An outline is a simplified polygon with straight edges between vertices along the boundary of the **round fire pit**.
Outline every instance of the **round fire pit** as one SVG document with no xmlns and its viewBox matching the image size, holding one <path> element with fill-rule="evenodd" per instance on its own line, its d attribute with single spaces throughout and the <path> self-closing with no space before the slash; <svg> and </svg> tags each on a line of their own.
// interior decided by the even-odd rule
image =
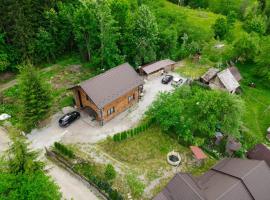
<svg viewBox="0 0 270 200">
<path fill-rule="evenodd" d="M 172 151 L 173 152 L 169 152 L 167 156 L 167 161 L 170 165 L 174 166 L 178 166 L 180 164 L 181 160 L 180 154 L 178 152 Z"/>
</svg>

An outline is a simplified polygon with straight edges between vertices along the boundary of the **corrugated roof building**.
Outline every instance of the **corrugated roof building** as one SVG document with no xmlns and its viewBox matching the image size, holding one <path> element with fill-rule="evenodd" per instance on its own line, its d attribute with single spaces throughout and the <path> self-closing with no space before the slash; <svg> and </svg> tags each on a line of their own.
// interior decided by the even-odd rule
<svg viewBox="0 0 270 200">
<path fill-rule="evenodd" d="M 200 177 L 195 178 L 188 174 L 184 173 L 178 173 L 161 192 L 153 200 L 226 200 L 270 200 L 270 168 L 264 161 L 248 160 L 229 158 L 221 161 Z"/>
</svg>

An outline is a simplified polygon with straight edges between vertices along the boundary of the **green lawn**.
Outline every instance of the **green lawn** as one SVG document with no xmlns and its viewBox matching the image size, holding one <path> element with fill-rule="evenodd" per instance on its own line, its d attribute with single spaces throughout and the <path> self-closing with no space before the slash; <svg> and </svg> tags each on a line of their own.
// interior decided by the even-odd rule
<svg viewBox="0 0 270 200">
<path fill-rule="evenodd" d="M 246 103 L 246 107 L 243 120 L 244 124 L 244 128 L 246 129 L 246 136 L 249 142 L 249 147 L 259 142 L 265 142 L 266 130 L 270 125 L 270 88 L 267 88 L 266 85 L 267 83 L 260 78 L 252 76 L 255 69 L 256 71 L 256 66 L 252 65 L 239 65 L 239 68 L 243 77 L 242 85 L 243 91 L 242 97 Z M 256 83 L 256 88 L 250 88 L 247 84 L 252 81 L 252 82 Z"/>
<path fill-rule="evenodd" d="M 165 185 L 172 178 L 175 173 L 175 168 L 171 166 L 167 163 L 167 153 L 173 150 L 179 152 L 182 158 L 182 162 L 181 166 L 178 170 L 182 172 L 190 172 L 194 175 L 199 175 L 208 170 L 211 166 L 215 164 L 216 160 L 209 158 L 203 166 L 199 167 L 194 166 L 191 152 L 188 147 L 181 146 L 175 139 L 164 133 L 157 127 L 151 127 L 146 131 L 132 138 L 119 142 L 115 142 L 111 139 L 108 139 L 96 145 L 102 151 L 109 155 L 114 159 L 118 161 L 124 165 L 139 177 L 143 177 L 144 182 L 146 186 L 150 186 L 152 182 L 156 180 L 160 180 L 159 184 L 154 187 L 152 191 L 152 195 L 156 194 L 162 189 L 161 185 Z"/>
<path fill-rule="evenodd" d="M 203 75 L 209 68 L 209 66 L 207 65 L 203 65 L 195 63 L 194 63 L 189 59 L 185 59 L 187 60 L 183 61 L 183 66 L 176 67 L 176 72 L 184 76 L 189 77 L 193 79 L 196 79 Z"/>
</svg>

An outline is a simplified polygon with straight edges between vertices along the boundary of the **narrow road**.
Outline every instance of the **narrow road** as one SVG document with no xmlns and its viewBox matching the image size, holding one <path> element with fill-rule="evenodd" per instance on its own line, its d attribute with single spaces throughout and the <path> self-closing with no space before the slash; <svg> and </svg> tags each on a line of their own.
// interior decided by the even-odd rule
<svg viewBox="0 0 270 200">
<path fill-rule="evenodd" d="M 78 200 L 99 200 L 99 198 L 95 196 L 95 194 L 91 192 L 89 188 L 83 183 L 79 180 L 72 176 L 71 174 L 60 167 L 57 166 L 50 162 L 49 167 L 52 167 L 49 171 L 48 173 L 54 180 L 58 185 L 64 197 L 64 199 L 71 200 L 71 199 Z"/>
<path fill-rule="evenodd" d="M 42 156 L 41 154 L 41 159 L 47 163 L 48 170 L 49 168 L 48 173 L 60 188 L 61 193 L 62 191 L 63 199 L 69 200 L 73 199 L 74 200 L 99 200 L 99 198 L 95 196 L 96 195 L 92 192 L 91 192 L 87 185 L 82 182 L 73 176 L 63 168 L 59 167 L 51 162 L 47 161 L 43 154 Z M 4 129 L 0 126 L 0 154 L 4 151 L 8 149 L 8 145 L 10 141 L 8 137 L 8 135 Z"/>
</svg>

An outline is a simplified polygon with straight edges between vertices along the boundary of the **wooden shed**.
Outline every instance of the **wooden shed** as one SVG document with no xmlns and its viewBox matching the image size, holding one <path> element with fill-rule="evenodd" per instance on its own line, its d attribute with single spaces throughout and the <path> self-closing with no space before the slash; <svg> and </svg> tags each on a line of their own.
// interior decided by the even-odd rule
<svg viewBox="0 0 270 200">
<path fill-rule="evenodd" d="M 160 76 L 162 73 L 167 72 L 174 70 L 174 69 L 176 62 L 169 59 L 165 59 L 167 60 L 163 60 L 148 64 L 143 66 L 139 69 L 140 75 L 144 76 L 148 79 L 150 79 L 154 77 Z"/>
</svg>

